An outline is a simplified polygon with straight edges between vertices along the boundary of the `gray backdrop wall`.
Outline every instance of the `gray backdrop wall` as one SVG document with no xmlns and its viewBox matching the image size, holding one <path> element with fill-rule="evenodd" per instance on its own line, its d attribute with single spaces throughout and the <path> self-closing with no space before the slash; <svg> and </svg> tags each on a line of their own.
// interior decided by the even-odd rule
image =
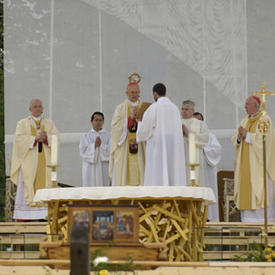
<svg viewBox="0 0 275 275">
<path fill-rule="evenodd" d="M 81 162 L 78 151 L 80 134 L 90 129 L 90 116 L 95 111 L 102 110 L 105 115 L 105 129 L 110 130 L 111 119 L 115 106 L 125 98 L 125 89 L 130 72 L 137 72 L 142 76 L 141 87 L 141 98 L 146 101 L 152 101 L 151 87 L 159 80 L 167 85 L 169 98 L 180 107 L 183 99 L 193 99 L 196 103 L 196 110 L 203 112 L 209 127 L 217 136 L 223 147 L 223 155 L 218 169 L 232 170 L 234 163 L 234 151 L 230 140 L 233 130 L 244 115 L 244 100 L 252 91 L 260 89 L 261 82 L 265 81 L 268 89 L 275 89 L 275 27 L 275 2 L 271 0 L 227 0 L 137 1 L 49 0 L 5 0 L 5 118 L 7 175 L 9 173 L 13 135 L 18 120 L 28 115 L 28 105 L 31 98 L 41 98 L 44 104 L 46 116 L 54 120 L 62 136 L 60 155 L 59 181 L 70 185 L 81 186 Z M 274 97 L 269 97 L 266 110 L 275 121 Z"/>
</svg>

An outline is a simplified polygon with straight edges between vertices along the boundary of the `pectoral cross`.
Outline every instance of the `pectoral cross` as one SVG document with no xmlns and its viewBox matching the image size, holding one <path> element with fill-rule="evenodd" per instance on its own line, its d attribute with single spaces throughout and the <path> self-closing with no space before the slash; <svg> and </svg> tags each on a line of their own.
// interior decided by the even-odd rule
<svg viewBox="0 0 275 275">
<path fill-rule="evenodd" d="M 257 91 L 252 93 L 254 95 L 258 95 L 262 96 L 262 110 L 263 114 L 266 114 L 266 96 L 269 95 L 275 95 L 275 91 L 266 91 L 266 86 L 264 81 L 261 85 L 262 89 L 261 91 Z"/>
</svg>

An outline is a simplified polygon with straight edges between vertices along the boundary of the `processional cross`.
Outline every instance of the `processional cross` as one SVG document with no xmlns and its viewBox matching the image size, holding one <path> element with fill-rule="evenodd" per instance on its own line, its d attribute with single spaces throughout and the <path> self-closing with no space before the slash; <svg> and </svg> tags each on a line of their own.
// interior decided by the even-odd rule
<svg viewBox="0 0 275 275">
<path fill-rule="evenodd" d="M 266 91 L 266 85 L 264 81 L 261 85 L 262 89 L 261 91 L 256 91 L 251 94 L 255 95 L 259 95 L 262 96 L 262 110 L 263 114 L 266 114 L 266 96 L 268 95 L 273 96 L 271 95 L 275 95 L 275 91 Z"/>
</svg>

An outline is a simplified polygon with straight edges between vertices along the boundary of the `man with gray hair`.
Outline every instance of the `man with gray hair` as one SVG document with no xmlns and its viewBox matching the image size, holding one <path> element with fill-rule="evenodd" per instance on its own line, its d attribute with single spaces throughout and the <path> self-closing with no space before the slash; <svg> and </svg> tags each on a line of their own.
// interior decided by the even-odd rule
<svg viewBox="0 0 275 275">
<path fill-rule="evenodd" d="M 265 175 L 268 180 L 268 207 L 267 211 L 268 217 L 268 221 L 275 222 L 275 206 L 273 188 L 274 190 L 275 174 L 275 132 L 270 118 L 260 110 L 261 100 L 255 96 L 251 96 L 246 99 L 245 107 L 247 115 L 241 122 L 232 139 L 234 145 L 236 150 L 236 156 L 234 176 L 234 198 L 236 205 L 241 212 L 241 220 L 244 222 L 263 222 L 264 218 L 264 193 L 263 156 L 262 135 L 258 127 L 259 123 L 263 120 L 270 122 L 270 127 L 266 135 L 266 170 Z"/>
<path fill-rule="evenodd" d="M 51 169 L 46 165 L 50 164 L 51 148 L 51 136 L 54 135 L 60 136 L 53 122 L 43 117 L 43 105 L 41 100 L 37 99 L 30 100 L 29 110 L 31 114 L 27 118 L 20 120 L 17 124 L 13 145 L 13 151 L 12 155 L 10 176 L 11 180 L 17 187 L 14 214 L 14 219 L 21 221 L 26 220 L 34 220 L 45 219 L 47 215 L 47 207 L 30 207 L 32 203 L 35 192 L 40 189 L 51 187 Z"/>
<path fill-rule="evenodd" d="M 184 138 L 185 148 L 185 158 L 187 163 L 190 163 L 189 156 L 188 151 L 189 153 L 189 137 L 191 133 L 195 138 L 195 162 L 201 165 L 195 168 L 195 174 L 196 182 L 199 186 L 204 187 L 205 185 L 205 175 L 202 163 L 204 162 L 203 149 L 207 143 L 209 138 L 209 133 L 208 128 L 205 122 L 197 119 L 193 117 L 194 110 L 195 104 L 192 100 L 184 100 L 182 106 L 181 110 L 182 118 L 182 129 Z M 187 182 L 191 181 L 190 180 L 190 173 L 188 168 L 187 171 Z"/>
</svg>

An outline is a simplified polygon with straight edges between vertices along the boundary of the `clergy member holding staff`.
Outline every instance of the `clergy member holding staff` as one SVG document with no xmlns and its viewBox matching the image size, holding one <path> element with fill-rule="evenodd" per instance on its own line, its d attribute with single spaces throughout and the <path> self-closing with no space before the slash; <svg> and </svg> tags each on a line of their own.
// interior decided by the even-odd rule
<svg viewBox="0 0 275 275">
<path fill-rule="evenodd" d="M 258 129 L 259 121 L 264 120 L 269 121 L 270 127 L 266 135 L 266 159 L 267 163 L 266 168 L 266 176 L 268 180 L 267 189 L 268 187 L 268 221 L 275 222 L 275 209 L 274 194 L 275 172 L 275 132 L 270 118 L 260 110 L 261 101 L 257 96 L 252 96 L 247 98 L 245 105 L 247 115 L 241 122 L 232 139 L 234 145 L 236 150 L 236 156 L 234 178 L 234 197 L 236 205 L 241 212 L 241 220 L 244 222 L 264 222 L 264 188 L 263 165 L 263 154 L 262 135 Z"/>
<path fill-rule="evenodd" d="M 142 115 L 143 112 L 148 104 L 139 100 L 140 94 L 140 90 L 139 86 L 140 78 L 138 74 L 134 73 L 129 78 L 129 83 L 127 86 L 126 93 L 127 99 L 116 107 L 115 111 L 112 118 L 111 129 L 110 157 L 109 166 L 109 174 L 113 186 L 126 186 L 124 185 L 136 186 L 143 185 L 145 160 L 145 143 L 143 142 L 137 144 L 136 140 L 137 122 L 137 118 Z"/>
<path fill-rule="evenodd" d="M 56 135 L 59 140 L 59 134 L 53 122 L 43 117 L 43 106 L 41 100 L 37 99 L 30 100 L 29 110 L 31 113 L 30 117 L 20 120 L 17 124 L 15 136 L 13 144 L 13 148 L 10 177 L 12 182 L 17 185 L 14 214 L 14 219 L 21 220 L 34 220 L 45 219 L 47 215 L 47 207 L 30 207 L 35 193 L 39 189 L 48 188 L 52 187 L 51 170 L 52 169 L 46 166 L 51 164 L 51 148 L 52 136 Z"/>
<path fill-rule="evenodd" d="M 104 122 L 104 114 L 100 112 L 94 112 L 91 118 L 92 129 L 81 137 L 79 148 L 82 161 L 82 184 L 84 187 L 95 186 L 109 186 L 110 181 L 108 171 L 109 165 L 110 143 L 110 133 L 103 128 Z"/>
<path fill-rule="evenodd" d="M 194 162 L 200 164 L 199 166 L 195 168 L 195 173 L 196 183 L 201 187 L 205 187 L 205 178 L 203 166 L 202 164 L 204 156 L 203 155 L 203 150 L 204 146 L 208 143 L 209 136 L 209 132 L 206 123 L 195 118 L 193 116 L 195 104 L 192 100 L 187 100 L 183 102 L 181 111 L 182 117 L 182 129 L 184 137 L 185 145 L 185 156 L 188 163 Z M 190 137 L 194 137 L 195 148 L 194 159 L 190 160 L 189 157 L 193 155 L 187 152 L 190 145 Z M 187 180 L 189 181 L 190 177 L 188 168 L 188 175 Z"/>
<path fill-rule="evenodd" d="M 219 222 L 219 210 L 218 197 L 217 174 L 217 166 L 221 159 L 222 152 L 222 148 L 217 138 L 213 133 L 209 132 L 209 139 L 207 144 L 203 148 L 203 152 L 204 158 L 202 164 L 204 170 L 205 180 L 205 187 L 208 187 L 212 189 L 216 198 L 216 203 L 208 206 L 208 220 L 212 222 Z M 196 118 L 204 122 L 204 118 L 202 114 L 198 112 L 196 112 L 192 115 Z"/>
<path fill-rule="evenodd" d="M 140 142 L 146 141 L 146 160 L 144 184 L 146 186 L 182 186 L 186 185 L 185 162 L 184 143 L 182 133 L 182 127 L 180 113 L 176 105 L 172 103 L 170 99 L 166 95 L 166 88 L 164 84 L 160 83 L 153 86 L 153 96 L 155 101 L 145 112 L 142 121 L 138 122 L 137 141 Z"/>
</svg>

